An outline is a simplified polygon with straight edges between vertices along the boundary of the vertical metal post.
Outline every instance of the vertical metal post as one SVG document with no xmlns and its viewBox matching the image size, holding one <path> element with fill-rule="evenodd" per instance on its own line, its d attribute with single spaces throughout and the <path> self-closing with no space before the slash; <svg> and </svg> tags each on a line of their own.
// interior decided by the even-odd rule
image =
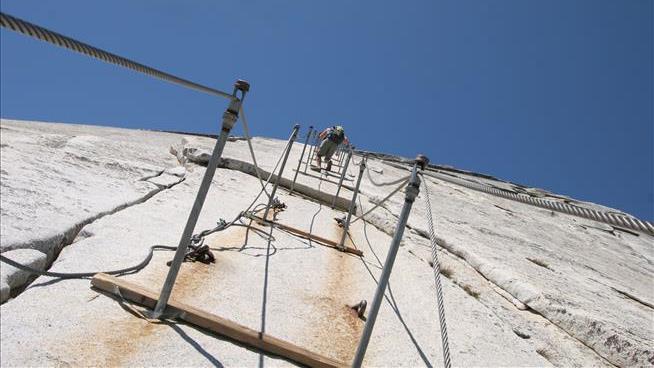
<svg viewBox="0 0 654 368">
<path fill-rule="evenodd" d="M 318 146 L 317 144 L 319 132 L 315 129 L 313 137 L 314 141 L 312 143 L 308 157 L 307 163 L 305 166 L 304 170 L 305 174 L 309 165 L 311 165 L 313 159 L 315 154 L 319 147 Z"/>
<path fill-rule="evenodd" d="M 349 149 L 349 145 L 347 145 L 343 144 L 342 146 L 342 150 L 341 159 L 348 153 Z"/>
<path fill-rule="evenodd" d="M 344 178 L 346 174 L 346 171 L 350 161 L 351 157 L 351 150 L 346 157 L 346 160 L 344 164 L 341 168 L 342 170 L 337 189 L 336 193 L 332 202 L 332 208 L 334 208 L 336 200 L 340 192 Z"/>
<path fill-rule="evenodd" d="M 184 258 L 196 224 L 201 211 L 229 134 L 231 130 L 237 121 L 239 112 L 246 93 L 249 91 L 249 85 L 246 81 L 238 80 L 235 84 L 233 92 L 233 96 L 228 107 L 222 117 L 222 128 L 214 148 L 209 162 L 184 229 L 181 238 L 161 292 L 153 313 L 153 318 L 159 318 L 164 313 L 180 268 Z M 241 94 L 240 100 L 237 96 L 239 90 Z"/>
<path fill-rule="evenodd" d="M 344 245 L 345 241 L 349 228 L 351 217 L 356 207 L 356 201 L 365 168 L 366 168 L 367 157 L 363 157 L 360 164 L 359 169 L 359 175 L 357 181 L 351 201 L 348 213 L 345 221 L 343 225 L 343 234 L 340 241 L 338 246 L 341 250 L 345 248 Z"/>
<path fill-rule="evenodd" d="M 299 124 L 296 124 L 293 129 L 288 143 L 288 148 L 284 154 L 284 156 L 272 190 L 263 216 L 263 220 L 266 221 L 271 206 L 273 201 L 283 173 L 286 163 L 294 142 L 297 136 L 300 126 Z"/>
<path fill-rule="evenodd" d="M 311 125 L 309 128 L 309 130 L 305 140 L 301 155 L 298 161 L 298 163 L 293 180 L 290 191 L 291 193 L 293 192 L 295 183 L 303 160 L 305 151 L 309 140 L 311 136 L 313 128 Z"/>
<path fill-rule="evenodd" d="M 416 160 L 412 170 L 410 180 L 406 188 L 405 201 L 398 220 L 393 238 L 385 262 L 364 328 L 354 359 L 352 363 L 352 367 L 357 368 L 361 367 L 365 354 L 374 326 L 375 322 L 388 282 L 399 247 L 400 242 L 409 216 L 412 205 L 419 192 L 420 180 L 417 175 L 419 165 L 423 170 L 429 161 L 424 155 L 419 155 Z"/>
<path fill-rule="evenodd" d="M 340 168 L 338 173 L 341 174 L 342 174 L 344 169 L 348 163 L 350 158 L 352 153 L 349 145 L 343 147 L 343 157 L 347 158 L 346 159 L 345 165 L 342 164 L 342 157 L 341 159 L 341 163 Z M 350 157 L 347 157 L 348 154 Z"/>
</svg>

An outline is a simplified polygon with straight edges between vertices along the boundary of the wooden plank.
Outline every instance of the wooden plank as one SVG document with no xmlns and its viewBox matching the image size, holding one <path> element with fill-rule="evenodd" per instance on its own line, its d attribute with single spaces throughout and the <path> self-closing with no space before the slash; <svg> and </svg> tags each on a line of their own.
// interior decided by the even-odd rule
<svg viewBox="0 0 654 368">
<path fill-rule="evenodd" d="M 232 321 L 204 311 L 170 298 L 166 311 L 186 322 L 269 353 L 280 356 L 307 366 L 324 368 L 333 367 L 345 367 L 344 363 L 335 360 L 315 353 L 286 341 L 264 334 Z M 92 278 L 91 283 L 93 287 L 146 307 L 153 310 L 158 300 L 159 294 L 110 275 L 99 273 Z"/>
<path fill-rule="evenodd" d="M 324 238 L 313 234 L 308 233 L 302 230 L 277 222 L 266 220 L 265 222 L 274 224 L 276 226 L 282 229 L 302 237 L 310 239 L 316 241 L 322 245 L 359 256 L 363 256 L 363 252 L 358 249 L 346 246 L 344 248 L 340 248 L 338 243 L 329 239 Z M 259 216 L 254 215 L 250 215 L 250 217 L 255 220 L 260 222 L 264 222 L 263 218 Z"/>
</svg>

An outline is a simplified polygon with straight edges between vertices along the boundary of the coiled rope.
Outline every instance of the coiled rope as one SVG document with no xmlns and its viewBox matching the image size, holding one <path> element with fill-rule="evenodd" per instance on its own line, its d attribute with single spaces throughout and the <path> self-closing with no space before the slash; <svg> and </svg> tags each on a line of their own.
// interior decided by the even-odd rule
<svg viewBox="0 0 654 368">
<path fill-rule="evenodd" d="M 447 329 L 444 304 L 444 297 L 440 277 L 440 263 L 438 258 L 437 249 L 436 234 L 435 236 L 430 199 L 429 185 L 426 180 L 423 180 L 425 191 L 425 199 L 429 229 L 429 233 L 431 244 L 433 269 L 435 281 L 436 295 L 441 334 L 443 352 L 444 368 L 451 368 L 451 362 Z"/>
<path fill-rule="evenodd" d="M 205 93 L 229 99 L 235 98 L 231 94 L 190 81 L 128 59 L 95 47 L 23 20 L 4 13 L 0 12 L 0 25 L 19 33 L 89 56 L 106 62 L 112 64 L 120 66 L 172 83 Z"/>
</svg>

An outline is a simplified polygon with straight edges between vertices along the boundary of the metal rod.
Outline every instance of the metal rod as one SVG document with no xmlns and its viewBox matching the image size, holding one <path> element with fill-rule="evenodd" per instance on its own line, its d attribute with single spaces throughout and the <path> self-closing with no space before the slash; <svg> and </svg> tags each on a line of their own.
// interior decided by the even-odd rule
<svg viewBox="0 0 654 368">
<path fill-rule="evenodd" d="M 413 203 L 419 192 L 420 180 L 417 175 L 418 166 L 424 167 L 428 161 L 426 157 L 420 155 L 413 166 L 410 180 L 406 188 L 405 201 L 398 220 L 393 238 L 385 262 L 364 328 L 354 359 L 352 363 L 352 367 L 357 368 L 361 367 L 374 326 L 379 309 L 383 298 L 403 234 L 411 209 Z"/>
<path fill-rule="evenodd" d="M 297 136 L 300 126 L 298 123 L 293 128 L 291 135 L 288 142 L 288 148 L 284 154 L 284 157 L 278 173 L 266 207 L 263 217 L 264 221 L 267 221 L 267 216 L 275 196 L 275 194 L 279 185 L 279 182 L 282 176 L 286 163 L 294 142 Z"/>
<path fill-rule="evenodd" d="M 342 161 L 346 151 L 346 148 L 343 144 L 339 145 L 339 153 L 338 157 L 339 163 L 342 163 Z"/>
<path fill-rule="evenodd" d="M 341 168 L 341 174 L 338 185 L 336 193 L 332 202 L 332 208 L 334 208 L 336 201 L 337 198 L 340 192 L 344 178 L 346 174 L 347 168 L 349 164 L 351 157 L 351 150 L 346 157 L 346 160 L 344 164 Z"/>
<path fill-rule="evenodd" d="M 361 161 L 359 168 L 359 174 L 350 205 L 346 219 L 343 225 L 343 233 L 341 239 L 339 243 L 339 247 L 342 251 L 345 247 L 345 241 L 349 228 L 351 217 L 356 207 L 356 201 L 365 168 L 366 168 L 367 157 L 364 156 Z"/>
<path fill-rule="evenodd" d="M 312 133 L 313 127 L 311 126 L 310 125 L 308 133 L 305 140 L 301 155 L 298 161 L 298 163 L 293 180 L 290 191 L 292 193 L 294 189 L 294 187 L 301 165 L 303 161 L 305 151 L 309 140 Z"/>
<path fill-rule="evenodd" d="M 204 203 L 213 178 L 229 134 L 237 120 L 241 105 L 246 93 L 249 89 L 249 83 L 240 80 L 236 82 L 231 101 L 222 118 L 222 127 L 221 132 L 217 140 L 209 162 L 184 229 L 181 238 L 161 292 L 153 313 L 153 318 L 160 318 L 164 313 L 180 268 L 191 240 L 192 235 Z M 237 91 L 241 91 L 241 99 L 236 97 Z"/>
<path fill-rule="evenodd" d="M 343 157 L 347 158 L 344 166 L 341 158 L 340 164 L 339 174 L 342 174 L 343 170 L 347 167 L 347 163 L 348 163 L 352 153 L 349 145 L 345 145 L 343 149 Z M 348 154 L 349 156 L 349 157 L 347 156 Z"/>
<path fill-rule="evenodd" d="M 308 157 L 307 162 L 304 169 L 304 173 L 306 173 L 308 166 L 312 164 L 311 163 L 318 148 L 317 143 L 318 132 L 317 129 L 314 133 L 313 138 L 314 140 L 311 145 L 310 150 Z"/>
</svg>

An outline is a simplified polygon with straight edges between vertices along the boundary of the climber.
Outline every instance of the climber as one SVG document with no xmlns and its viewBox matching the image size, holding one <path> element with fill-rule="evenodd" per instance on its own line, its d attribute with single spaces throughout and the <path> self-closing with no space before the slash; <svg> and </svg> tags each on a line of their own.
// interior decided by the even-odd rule
<svg viewBox="0 0 654 368">
<path fill-rule="evenodd" d="M 319 137 L 322 141 L 316 156 L 316 165 L 319 171 L 321 167 L 323 156 L 327 162 L 326 170 L 330 172 L 332 163 L 331 158 L 340 144 L 349 145 L 349 140 L 345 134 L 343 127 L 339 125 L 335 125 L 326 129 L 319 134 Z"/>
</svg>

